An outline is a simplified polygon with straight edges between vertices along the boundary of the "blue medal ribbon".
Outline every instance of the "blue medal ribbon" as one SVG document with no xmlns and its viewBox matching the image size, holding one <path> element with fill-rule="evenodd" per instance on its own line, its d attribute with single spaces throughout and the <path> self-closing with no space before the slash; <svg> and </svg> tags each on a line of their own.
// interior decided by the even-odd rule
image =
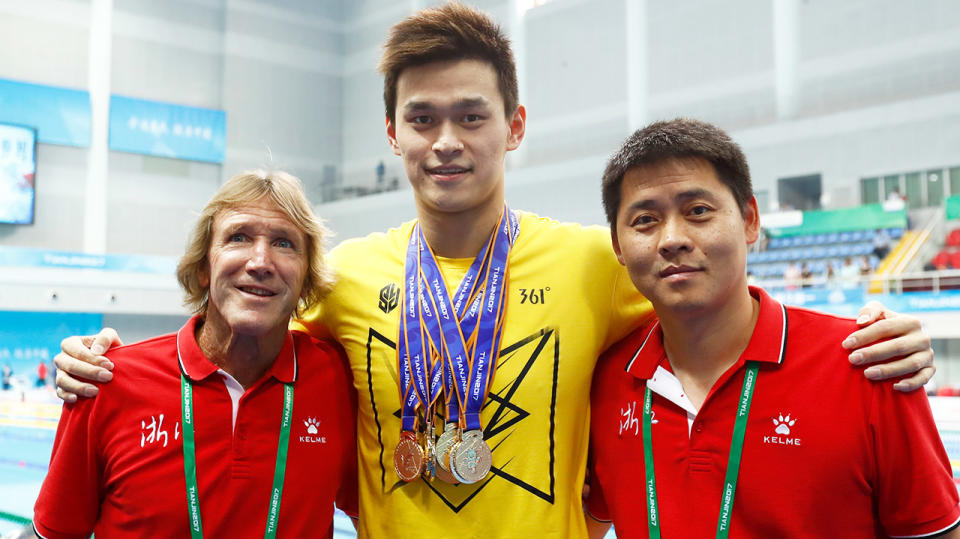
<svg viewBox="0 0 960 539">
<path fill-rule="evenodd" d="M 420 399 L 414 378 L 414 362 L 421 362 L 424 356 L 423 342 L 417 305 L 419 282 L 417 275 L 418 258 L 417 253 L 417 240 L 412 236 L 406 256 L 405 294 L 402 303 L 401 319 L 398 342 L 398 372 L 400 383 L 400 394 L 402 403 L 401 420 L 403 431 L 414 431 L 416 427 L 416 414 Z"/>
<path fill-rule="evenodd" d="M 499 224 L 466 273 L 451 301 L 436 259 L 429 247 L 419 225 L 415 227 L 408 245 L 405 301 L 411 301 L 411 289 L 415 288 L 423 313 L 424 327 L 434 350 L 441 359 L 442 368 L 433 367 L 430 386 L 434 400 L 442 385 L 446 393 L 448 422 L 460 422 L 460 411 L 467 407 L 467 430 L 480 429 L 479 413 L 486 395 L 495 365 L 502 331 L 502 315 L 505 305 L 505 287 L 507 264 L 510 248 L 519 231 L 519 219 L 505 207 Z M 420 280 L 412 279 L 413 267 L 419 268 Z M 401 333 L 410 331 L 408 326 L 401 328 Z M 407 319 L 410 315 L 405 309 L 403 317 Z"/>
</svg>

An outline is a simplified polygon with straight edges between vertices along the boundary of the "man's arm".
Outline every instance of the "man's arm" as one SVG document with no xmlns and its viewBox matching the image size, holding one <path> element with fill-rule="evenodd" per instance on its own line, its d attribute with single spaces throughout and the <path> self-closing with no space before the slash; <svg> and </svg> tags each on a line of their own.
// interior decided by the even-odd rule
<svg viewBox="0 0 960 539">
<path fill-rule="evenodd" d="M 919 320 L 911 316 L 890 311 L 877 301 L 871 301 L 858 312 L 857 322 L 862 328 L 847 337 L 841 345 L 852 352 L 849 356 L 850 363 L 857 365 L 880 363 L 866 369 L 863 375 L 872 380 L 882 380 L 901 377 L 913 373 L 913 376 L 896 382 L 893 387 L 900 391 L 912 391 L 921 387 L 931 379 L 936 370 L 933 361 L 933 352 L 930 346 L 930 338 L 924 333 Z"/>
<path fill-rule="evenodd" d="M 933 353 L 930 347 L 930 338 L 923 332 L 920 322 L 914 317 L 890 311 L 878 302 L 870 302 L 859 311 L 857 322 L 863 327 L 849 336 L 843 343 L 844 348 L 851 350 L 850 362 L 857 365 L 880 363 L 865 370 L 865 376 L 874 380 L 897 378 L 911 373 L 915 374 L 894 384 L 894 388 L 901 391 L 911 391 L 921 387 L 934 375 Z M 95 336 L 77 336 L 69 337 L 61 342 L 61 353 L 54 358 L 58 369 L 56 380 L 58 396 L 66 402 L 76 402 L 77 396 L 92 397 L 98 392 L 96 387 L 81 380 L 109 381 L 112 377 L 112 365 L 102 354 L 114 346 L 122 344 L 117 332 L 110 328 L 105 328 Z M 304 327 L 313 334 L 317 329 L 313 327 Z"/>
<path fill-rule="evenodd" d="M 585 512 L 585 517 L 589 539 L 601 539 L 607 535 L 612 523 L 600 521 L 594 518 L 587 512 Z"/>
</svg>

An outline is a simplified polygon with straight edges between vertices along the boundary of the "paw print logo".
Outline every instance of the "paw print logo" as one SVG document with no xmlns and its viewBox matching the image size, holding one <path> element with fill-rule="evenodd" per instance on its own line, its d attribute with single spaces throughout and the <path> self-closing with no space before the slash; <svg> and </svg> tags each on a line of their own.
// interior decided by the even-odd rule
<svg viewBox="0 0 960 539">
<path fill-rule="evenodd" d="M 308 428 L 307 429 L 308 434 L 313 435 L 318 433 L 318 427 L 321 421 L 314 417 L 309 417 L 304 421 L 304 425 Z"/>
<path fill-rule="evenodd" d="M 775 433 L 782 435 L 790 435 L 790 427 L 794 426 L 796 419 L 792 419 L 788 413 L 785 418 L 781 413 L 778 418 L 773 418 L 772 420 L 775 427 Z"/>
</svg>

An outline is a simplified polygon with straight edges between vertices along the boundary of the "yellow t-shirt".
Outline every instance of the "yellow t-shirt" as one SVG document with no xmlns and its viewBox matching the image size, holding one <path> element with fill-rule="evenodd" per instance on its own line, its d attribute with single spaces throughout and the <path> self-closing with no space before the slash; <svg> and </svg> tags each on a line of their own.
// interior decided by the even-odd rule
<svg viewBox="0 0 960 539">
<path fill-rule="evenodd" d="M 494 461 L 490 475 L 476 484 L 454 486 L 437 480 L 402 483 L 393 469 L 393 455 L 400 433 L 400 404 L 395 343 L 397 339 L 407 243 L 414 223 L 340 244 L 329 256 L 338 273 L 336 288 L 323 305 L 305 314 L 302 328 L 317 336 L 331 333 L 346 349 L 359 399 L 358 414 L 360 536 L 378 538 L 405 535 L 424 537 L 578 537 L 587 535 L 580 501 L 588 446 L 590 383 L 598 354 L 648 318 L 653 307 L 637 292 L 612 252 L 608 229 L 561 223 L 520 211 L 520 233 L 508 260 L 508 293 L 501 352 L 488 398 L 481 415 Z M 438 259 L 449 290 L 453 292 L 473 260 Z"/>
</svg>

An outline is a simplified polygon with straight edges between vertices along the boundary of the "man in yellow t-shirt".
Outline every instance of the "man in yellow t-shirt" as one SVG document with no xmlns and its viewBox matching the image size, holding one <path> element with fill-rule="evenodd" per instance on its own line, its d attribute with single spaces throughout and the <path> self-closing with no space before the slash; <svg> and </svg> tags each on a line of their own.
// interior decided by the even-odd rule
<svg viewBox="0 0 960 539">
<path fill-rule="evenodd" d="M 432 537 L 460 534 L 466 537 L 546 536 L 578 536 L 584 525 L 580 499 L 588 440 L 590 380 L 597 355 L 652 313 L 648 302 L 642 300 L 611 252 L 607 229 L 560 223 L 521 211 L 519 233 L 509 259 L 509 286 L 501 350 L 489 396 L 481 415 L 486 439 L 492 449 L 493 467 L 486 479 L 474 484 L 451 485 L 438 480 L 403 483 L 393 469 L 393 451 L 398 442 L 400 407 L 396 346 L 406 247 L 413 227 L 412 221 L 385 233 L 345 242 L 331 252 L 331 261 L 338 270 L 337 285 L 322 307 L 305 314 L 302 328 L 317 336 L 327 330 L 346 348 L 359 401 L 358 424 L 361 536 L 388 537 L 406 529 Z M 447 287 L 456 285 L 474 260 L 470 258 L 439 258 Z"/>
<path fill-rule="evenodd" d="M 503 332 L 489 393 L 480 414 L 484 437 L 492 450 L 491 472 L 477 483 L 454 485 L 423 478 L 404 483 L 394 470 L 393 456 L 402 426 L 396 344 L 405 285 L 405 258 L 414 223 L 341 244 L 329 254 L 339 281 L 322 307 L 306 313 L 295 325 L 317 336 L 331 335 L 346 348 L 358 397 L 360 537 L 393 537 L 405 534 L 434 537 L 584 537 L 587 532 L 580 500 L 587 454 L 590 380 L 598 354 L 651 315 L 651 307 L 635 290 L 613 254 L 608 229 L 561 223 L 518 211 L 518 232 L 508 257 Z M 457 3 L 422 10 L 392 27 L 381 63 L 388 141 L 403 163 L 414 193 L 419 225 L 451 293 L 495 230 L 504 209 L 504 158 L 523 141 L 527 111 L 519 104 L 515 66 L 508 40 L 488 16 Z M 907 353 L 906 359 L 878 367 L 882 378 L 919 370 L 902 388 L 917 387 L 932 376 L 932 351 L 916 320 L 874 308 L 863 311 L 865 320 L 889 319 L 854 333 L 853 340 L 860 346 L 888 337 L 898 338 L 859 351 L 865 361 L 879 361 Z M 98 355 L 118 337 L 107 329 L 96 338 L 67 338 L 58 357 L 60 394 L 69 400 L 95 394 L 95 388 L 67 378 L 63 370 L 90 378 L 109 375 Z"/>
</svg>

